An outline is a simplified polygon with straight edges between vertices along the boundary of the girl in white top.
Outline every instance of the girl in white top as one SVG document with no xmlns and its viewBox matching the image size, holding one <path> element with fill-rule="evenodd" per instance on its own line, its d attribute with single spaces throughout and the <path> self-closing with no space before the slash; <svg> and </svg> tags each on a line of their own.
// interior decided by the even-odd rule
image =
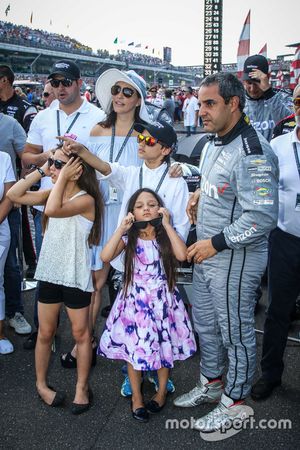
<svg viewBox="0 0 300 450">
<path fill-rule="evenodd" d="M 7 216 L 12 206 L 11 202 L 6 195 L 6 194 L 9 189 L 15 182 L 15 178 L 10 156 L 6 153 L 0 151 L 0 354 L 7 354 L 13 352 L 13 346 L 9 340 L 5 337 L 3 327 L 5 315 L 5 298 L 3 285 L 4 281 L 4 267 L 10 244 L 10 231 Z"/>
<path fill-rule="evenodd" d="M 67 157 L 59 148 L 45 164 L 14 185 L 7 194 L 11 201 L 28 205 L 45 205 L 45 226 L 44 237 L 35 277 L 40 282 L 38 307 L 39 327 L 35 356 L 37 381 L 36 386 L 39 395 L 45 403 L 51 406 L 60 406 L 63 402 L 66 394 L 56 391 L 47 385 L 47 373 L 51 349 L 51 343 L 56 331 L 58 315 L 63 302 L 65 304 L 72 326 L 72 333 L 77 345 L 77 382 L 75 396 L 71 412 L 79 415 L 90 407 L 90 392 L 88 386 L 88 377 L 91 364 L 91 334 L 89 324 L 89 310 L 93 288 L 91 273 L 91 245 L 97 244 L 100 234 L 102 211 L 102 200 L 94 170 L 75 156 Z M 29 191 L 29 188 L 43 176 L 51 176 L 54 187 L 50 190 Z"/>
</svg>

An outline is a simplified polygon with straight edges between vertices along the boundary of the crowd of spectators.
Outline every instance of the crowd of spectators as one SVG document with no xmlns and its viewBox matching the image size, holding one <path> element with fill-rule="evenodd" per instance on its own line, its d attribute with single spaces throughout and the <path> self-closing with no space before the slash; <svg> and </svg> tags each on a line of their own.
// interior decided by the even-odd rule
<svg viewBox="0 0 300 450">
<path fill-rule="evenodd" d="M 54 48 L 58 50 L 65 50 L 70 52 L 79 53 L 90 55 L 92 54 L 92 48 L 82 44 L 75 39 L 60 34 L 48 32 L 43 30 L 35 29 L 20 25 L 16 25 L 10 22 L 0 21 L 0 40 L 21 45 L 48 48 Z"/>
<path fill-rule="evenodd" d="M 130 63 L 135 63 L 145 65 L 161 66 L 163 63 L 162 59 L 149 55 L 147 55 L 139 53 L 133 53 L 127 50 L 118 50 L 117 56 L 116 54 L 115 56 L 115 60 Z"/>
<path fill-rule="evenodd" d="M 134 53 L 127 50 L 118 50 L 118 54 L 114 55 L 110 54 L 108 50 L 104 49 L 98 49 L 95 54 L 93 52 L 92 48 L 89 47 L 68 36 L 37 29 L 33 29 L 28 27 L 11 23 L 10 22 L 0 21 L 0 41 L 12 44 L 22 45 L 36 47 L 40 47 L 58 50 L 63 50 L 68 52 L 84 54 L 87 55 L 96 55 L 105 59 L 112 59 L 130 64 L 137 64 L 153 66 L 161 66 L 165 63 L 160 58 L 139 53 Z"/>
</svg>

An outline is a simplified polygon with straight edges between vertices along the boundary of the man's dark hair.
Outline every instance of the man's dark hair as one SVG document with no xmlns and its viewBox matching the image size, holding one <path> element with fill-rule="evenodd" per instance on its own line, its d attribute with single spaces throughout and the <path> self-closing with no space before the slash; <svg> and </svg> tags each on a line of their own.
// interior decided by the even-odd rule
<svg viewBox="0 0 300 450">
<path fill-rule="evenodd" d="M 172 98 L 172 91 L 170 90 L 165 90 L 165 97 L 168 98 Z"/>
<path fill-rule="evenodd" d="M 239 97 L 239 108 L 242 113 L 245 106 L 245 92 L 243 84 L 239 81 L 237 77 L 231 73 L 220 72 L 215 74 L 207 76 L 200 84 L 200 88 L 203 86 L 209 86 L 216 83 L 219 87 L 219 92 L 220 96 L 224 99 L 225 104 L 228 104 L 231 98 L 235 96 Z"/>
<path fill-rule="evenodd" d="M 5 65 L 0 65 L 0 77 L 6 77 L 11 85 L 13 84 L 14 80 L 14 74 L 10 67 Z"/>
</svg>

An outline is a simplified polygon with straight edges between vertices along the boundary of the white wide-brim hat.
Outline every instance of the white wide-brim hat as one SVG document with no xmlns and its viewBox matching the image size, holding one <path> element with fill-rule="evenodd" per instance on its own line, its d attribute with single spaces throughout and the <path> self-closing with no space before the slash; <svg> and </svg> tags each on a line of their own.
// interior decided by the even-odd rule
<svg viewBox="0 0 300 450">
<path fill-rule="evenodd" d="M 139 115 L 141 119 L 149 123 L 151 121 L 145 104 L 146 90 L 146 85 L 145 80 L 132 70 L 125 72 L 112 68 L 102 73 L 98 79 L 95 86 L 95 93 L 98 100 L 103 110 L 107 115 L 111 110 L 112 96 L 111 91 L 111 87 L 117 83 L 117 82 L 122 81 L 132 86 L 135 90 L 139 92 L 141 99 L 140 111 Z"/>
</svg>

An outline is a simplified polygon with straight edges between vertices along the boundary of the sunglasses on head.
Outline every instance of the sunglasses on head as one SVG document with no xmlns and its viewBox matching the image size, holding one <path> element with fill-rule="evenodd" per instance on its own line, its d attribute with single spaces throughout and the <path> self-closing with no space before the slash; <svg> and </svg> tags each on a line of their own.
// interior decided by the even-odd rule
<svg viewBox="0 0 300 450">
<path fill-rule="evenodd" d="M 145 229 L 149 223 L 151 225 L 154 227 L 157 227 L 161 225 L 162 223 L 162 218 L 161 216 L 156 218 L 149 220 L 151 221 L 137 221 L 133 222 L 133 226 L 138 229 Z"/>
<path fill-rule="evenodd" d="M 48 158 L 48 165 L 49 169 L 54 163 L 54 167 L 59 170 L 63 169 L 61 168 L 67 163 L 58 159 Z"/>
<path fill-rule="evenodd" d="M 293 99 L 293 102 L 294 106 L 299 107 L 300 105 L 300 97 L 297 97 Z"/>
<path fill-rule="evenodd" d="M 135 91 L 135 90 L 129 87 L 123 87 L 123 88 L 119 85 L 113 85 L 111 88 L 111 94 L 114 96 L 122 92 L 125 97 L 128 98 L 132 97 L 134 95 Z"/>
<path fill-rule="evenodd" d="M 50 82 L 51 86 L 55 88 L 58 88 L 60 84 L 60 83 L 65 87 L 70 87 L 73 83 L 74 80 L 66 78 L 62 79 L 51 79 Z"/>
<path fill-rule="evenodd" d="M 152 147 L 156 145 L 158 143 L 160 143 L 161 142 L 157 139 L 151 136 L 146 136 L 142 134 L 138 134 L 137 139 L 138 143 L 145 142 L 146 145 L 150 147 Z M 163 145 L 162 142 L 161 145 Z"/>
</svg>

